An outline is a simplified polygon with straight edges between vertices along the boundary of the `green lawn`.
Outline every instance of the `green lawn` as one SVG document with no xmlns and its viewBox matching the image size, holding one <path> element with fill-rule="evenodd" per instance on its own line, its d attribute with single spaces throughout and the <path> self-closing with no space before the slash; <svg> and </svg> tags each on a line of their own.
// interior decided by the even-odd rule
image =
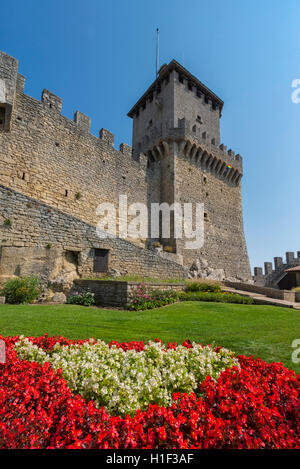
<svg viewBox="0 0 300 469">
<path fill-rule="evenodd" d="M 186 338 L 205 344 L 211 343 L 224 346 L 235 352 L 262 358 L 268 362 L 281 361 L 288 367 L 300 373 L 300 364 L 293 364 L 291 360 L 292 349 L 291 344 L 294 339 L 300 339 L 300 312 L 292 309 L 279 307 L 197 302 L 193 301 L 175 304 L 146 312 L 133 312 L 83 307 L 71 305 L 48 306 L 44 305 L 0 305 L 0 334 L 4 336 L 13 335 L 42 335 L 47 332 L 51 335 L 61 335 L 71 338 L 86 338 L 90 337 L 101 338 L 107 342 L 113 339 L 120 341 L 139 340 L 148 340 L 158 337 L 165 342 L 172 341 L 183 342 Z"/>
</svg>

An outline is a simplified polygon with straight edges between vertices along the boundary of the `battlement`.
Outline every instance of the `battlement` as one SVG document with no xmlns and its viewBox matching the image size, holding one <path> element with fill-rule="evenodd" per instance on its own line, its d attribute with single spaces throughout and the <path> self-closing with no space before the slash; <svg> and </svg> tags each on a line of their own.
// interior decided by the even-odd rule
<svg viewBox="0 0 300 469">
<path fill-rule="evenodd" d="M 201 133 L 191 132 L 190 122 L 184 118 L 179 120 L 178 127 L 173 128 L 169 127 L 167 122 L 159 129 L 154 126 L 151 130 L 149 139 L 146 141 L 142 151 L 148 156 L 150 165 L 160 160 L 168 154 L 170 146 L 174 141 L 177 145 L 179 153 L 183 153 L 185 157 L 189 159 L 191 164 L 201 166 L 203 170 L 211 172 L 217 176 L 235 185 L 240 182 L 242 175 L 242 158 L 240 154 L 235 154 L 232 149 L 227 150 L 227 148 L 224 144 L 218 145 L 215 140 L 211 140 L 208 136 L 206 132 Z"/>
<path fill-rule="evenodd" d="M 178 129 L 185 129 L 181 132 L 182 138 L 186 139 L 194 143 L 198 142 L 201 145 L 205 145 L 206 151 L 210 152 L 222 159 L 228 163 L 234 165 L 238 169 L 242 169 L 242 158 L 240 154 L 236 154 L 232 149 L 227 150 L 227 146 L 223 144 L 218 144 L 215 138 L 210 138 L 207 132 L 201 132 L 201 129 L 194 127 L 196 126 L 191 127 L 191 123 L 184 118 L 178 121 Z M 176 128 L 172 130 L 176 132 Z"/>
<path fill-rule="evenodd" d="M 162 87 L 166 87 L 170 81 L 170 77 L 177 81 L 178 84 L 182 85 L 188 91 L 194 94 L 195 97 L 213 110 L 217 110 L 221 117 L 221 113 L 224 103 L 224 102 L 199 80 L 175 60 L 172 60 L 168 65 L 166 64 L 160 67 L 158 78 L 157 78 L 128 113 L 128 116 L 133 118 L 138 117 L 140 112 L 146 109 L 147 105 L 160 98 L 161 96 Z"/>
<path fill-rule="evenodd" d="M 296 256 L 294 252 L 286 252 L 285 254 L 286 258 L 284 263 L 283 257 L 274 257 L 274 267 L 272 262 L 268 261 L 264 262 L 264 270 L 260 267 L 254 267 L 254 282 L 258 284 L 262 284 L 271 286 L 275 286 L 276 282 L 280 279 L 282 274 L 284 273 L 286 269 L 300 265 L 300 251 L 297 251 Z"/>
<path fill-rule="evenodd" d="M 199 165 L 205 171 L 209 171 L 219 178 L 224 179 L 227 183 L 238 185 L 242 176 L 242 157 L 220 142 L 220 118 L 224 102 L 208 88 L 176 61 L 172 60 L 169 64 L 161 67 L 157 78 L 129 112 L 128 116 L 133 118 L 133 153 L 137 156 L 141 153 L 147 154 L 150 165 L 166 156 L 172 143 L 178 146 L 177 156 L 183 156 L 190 159 L 191 165 Z"/>
<path fill-rule="evenodd" d="M 10 130 L 12 121 L 11 122 L 13 108 L 15 101 L 15 97 L 16 93 L 23 94 L 26 80 L 24 76 L 18 73 L 18 60 L 0 51 L 0 130 Z M 41 102 L 46 109 L 57 114 L 61 114 L 63 102 L 61 98 L 48 90 L 44 89 L 41 96 Z M 90 133 L 91 123 L 90 117 L 77 110 L 74 115 L 73 121 L 77 126 L 80 131 Z M 101 128 L 99 132 L 99 139 L 114 148 L 114 134 L 107 129 Z M 119 151 L 126 156 L 132 156 L 132 151 L 130 146 L 122 142 Z M 67 122 L 71 122 L 67 117 L 62 116 Z M 31 97 L 37 104 L 38 101 Z"/>
</svg>

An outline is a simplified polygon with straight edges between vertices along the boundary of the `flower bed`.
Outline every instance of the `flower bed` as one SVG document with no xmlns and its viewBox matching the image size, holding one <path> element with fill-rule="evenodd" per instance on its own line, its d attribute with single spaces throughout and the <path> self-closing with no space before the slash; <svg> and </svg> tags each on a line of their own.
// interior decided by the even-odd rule
<svg viewBox="0 0 300 469">
<path fill-rule="evenodd" d="M 151 403 L 166 406 L 172 405 L 172 396 L 173 392 L 189 393 L 194 392 L 199 393 L 201 383 L 207 375 L 216 380 L 222 371 L 233 366 L 238 366 L 238 360 L 232 356 L 232 352 L 225 349 L 214 350 L 210 347 L 206 347 L 196 344 L 189 348 L 185 346 L 171 346 L 167 348 L 160 342 L 151 342 L 143 346 L 142 350 L 137 351 L 133 349 L 125 351 L 114 344 L 108 345 L 101 341 L 94 342 L 87 342 L 81 345 L 74 344 L 68 346 L 57 344 L 49 350 L 44 349 L 25 338 L 15 344 L 15 349 L 21 359 L 36 362 L 42 365 L 48 362 L 56 370 L 60 369 L 63 376 L 67 381 L 72 391 L 89 400 L 94 400 L 97 404 L 102 405 L 112 414 L 124 416 L 128 414 L 133 415 L 138 409 L 146 410 Z"/>
<path fill-rule="evenodd" d="M 161 290 L 153 288 L 148 285 L 141 283 L 136 288 L 131 297 L 131 299 L 127 306 L 127 309 L 137 311 L 141 311 L 149 309 L 157 308 L 169 304 L 171 304 L 178 300 L 178 294 L 176 291 L 168 290 Z"/>
<path fill-rule="evenodd" d="M 219 284 L 212 282 L 201 282 L 189 282 L 186 287 L 184 292 L 180 292 L 169 290 L 159 290 L 142 283 L 137 286 L 132 295 L 130 301 L 127 306 L 127 309 L 131 310 L 140 311 L 161 307 L 178 301 L 203 301 L 228 303 L 249 304 L 253 304 L 254 302 L 253 298 L 233 293 L 222 291 L 221 287 Z"/>
<path fill-rule="evenodd" d="M 28 361 L 19 357 L 14 347 L 20 342 L 19 337 L 4 339 L 7 345 L 7 363 L 0 366 L 0 448 L 7 448 L 190 448 L 300 448 L 299 425 L 299 391 L 300 377 L 280 364 L 270 364 L 242 356 L 230 359 L 239 361 L 236 367 L 233 362 L 224 370 L 215 370 L 219 376 L 206 376 L 191 393 L 174 392 L 172 403 L 165 405 L 151 404 L 129 416 L 110 415 L 104 407 L 98 408 L 95 401 L 89 401 L 73 393 L 64 376 L 64 370 L 56 370 L 48 363 L 40 364 L 35 361 Z M 139 360 L 136 355 L 157 352 L 157 364 L 178 353 L 186 357 L 189 353 L 194 357 L 206 349 L 186 341 L 182 346 L 171 344 L 164 348 L 161 343 L 146 345 L 141 342 L 119 343 L 113 342 L 104 350 L 107 355 L 119 356 L 126 360 L 131 356 Z M 73 351 L 82 349 L 83 356 L 87 358 L 95 341 L 78 341 L 76 346 L 74 341 L 63 338 L 31 338 L 28 350 L 24 344 L 17 345 L 20 354 L 33 350 L 32 344 L 36 345 L 43 363 L 46 355 L 52 360 L 57 350 Z M 227 353 L 218 347 L 208 353 L 224 355 L 227 360 Z M 183 360 L 187 367 L 190 362 Z"/>
</svg>

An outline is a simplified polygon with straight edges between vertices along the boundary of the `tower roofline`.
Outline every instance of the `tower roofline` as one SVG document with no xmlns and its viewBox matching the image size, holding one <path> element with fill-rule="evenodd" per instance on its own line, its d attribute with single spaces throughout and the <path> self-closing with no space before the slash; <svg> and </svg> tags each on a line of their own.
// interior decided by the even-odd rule
<svg viewBox="0 0 300 469">
<path fill-rule="evenodd" d="M 185 68 L 179 63 L 174 59 L 167 65 L 164 65 L 160 68 L 158 77 L 150 86 L 147 90 L 131 109 L 128 113 L 127 116 L 132 118 L 138 109 L 148 97 L 155 89 L 157 85 L 163 81 L 173 70 L 175 70 L 200 90 L 203 94 L 209 98 L 219 107 L 221 113 L 224 103 L 221 99 Z"/>
</svg>

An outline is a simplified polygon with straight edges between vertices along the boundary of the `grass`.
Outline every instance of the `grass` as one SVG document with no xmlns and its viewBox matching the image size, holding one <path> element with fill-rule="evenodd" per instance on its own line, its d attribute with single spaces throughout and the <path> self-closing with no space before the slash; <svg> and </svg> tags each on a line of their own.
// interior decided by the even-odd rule
<svg viewBox="0 0 300 469">
<path fill-rule="evenodd" d="M 196 302 L 176 303 L 165 307 L 143 312 L 134 312 L 68 305 L 51 306 L 43 305 L 0 305 L 0 334 L 4 336 L 20 334 L 38 336 L 47 333 L 51 335 L 62 335 L 73 339 L 94 337 L 102 339 L 107 342 L 113 339 L 120 341 L 155 339 L 157 336 L 165 342 L 172 341 L 183 342 L 187 337 L 191 340 L 205 344 L 212 343 L 226 347 L 237 353 L 259 357 L 269 362 L 280 361 L 286 366 L 300 373 L 300 364 L 294 364 L 291 360 L 292 349 L 291 345 L 294 339 L 300 339 L 299 325 L 300 321 L 300 312 L 292 309 L 270 306 Z"/>
</svg>

